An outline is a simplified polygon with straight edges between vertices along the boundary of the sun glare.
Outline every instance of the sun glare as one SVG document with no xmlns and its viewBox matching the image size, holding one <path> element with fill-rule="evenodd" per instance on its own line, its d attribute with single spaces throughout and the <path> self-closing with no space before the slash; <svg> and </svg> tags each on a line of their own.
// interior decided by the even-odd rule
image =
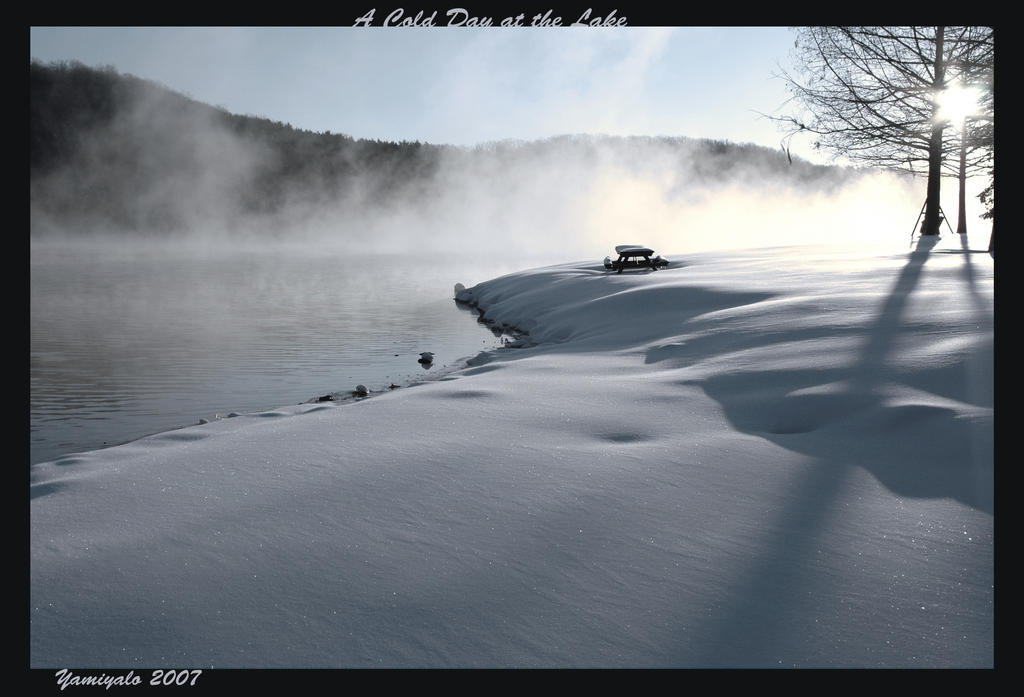
<svg viewBox="0 0 1024 697">
<path fill-rule="evenodd" d="M 978 88 L 959 85 L 953 85 L 939 93 L 938 99 L 939 109 L 937 116 L 940 120 L 947 120 L 955 124 L 960 124 L 965 118 L 970 116 L 977 111 L 980 94 Z"/>
</svg>

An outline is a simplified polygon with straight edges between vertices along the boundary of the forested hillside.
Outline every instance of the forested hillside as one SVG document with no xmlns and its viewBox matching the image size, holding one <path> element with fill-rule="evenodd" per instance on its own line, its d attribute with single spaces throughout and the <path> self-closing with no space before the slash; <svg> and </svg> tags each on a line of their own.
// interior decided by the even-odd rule
<svg viewBox="0 0 1024 697">
<path fill-rule="evenodd" d="M 347 217 L 397 205 L 436 216 L 440 198 L 453 195 L 499 198 L 514 206 L 533 206 L 539 194 L 549 202 L 595 191 L 596 176 L 615 181 L 635 179 L 657 180 L 664 196 L 685 198 L 694 192 L 725 185 L 760 186 L 770 179 L 777 186 L 827 190 L 848 181 L 855 171 L 817 166 L 759 146 L 699 139 L 570 135 L 529 142 L 504 141 L 472 147 L 358 139 L 346 135 L 305 131 L 266 118 L 235 114 L 199 102 L 148 80 L 73 63 L 30 64 L 30 179 L 34 235 L 56 228 L 71 233 L 99 228 L 142 234 L 159 234 L 212 222 L 230 228 L 246 225 L 253 219 L 287 215 L 291 222 L 313 216 Z"/>
</svg>

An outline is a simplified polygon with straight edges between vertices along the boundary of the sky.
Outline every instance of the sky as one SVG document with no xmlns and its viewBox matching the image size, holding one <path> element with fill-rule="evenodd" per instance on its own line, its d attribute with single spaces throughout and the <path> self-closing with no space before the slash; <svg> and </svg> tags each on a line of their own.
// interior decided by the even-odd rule
<svg viewBox="0 0 1024 697">
<path fill-rule="evenodd" d="M 565 134 L 590 134 L 706 137 L 778 148 L 783 134 L 763 114 L 775 113 L 788 98 L 783 81 L 773 76 L 787 61 L 795 37 L 787 27 L 740 27 L 504 28 L 341 27 L 31 27 L 30 57 L 44 61 L 76 60 L 90 66 L 113 66 L 117 71 L 156 81 L 195 99 L 237 113 L 270 118 L 305 130 L 338 132 L 358 138 L 468 145 L 507 139 L 530 140 Z M 792 152 L 815 162 L 828 162 L 805 142 L 793 140 Z"/>
</svg>

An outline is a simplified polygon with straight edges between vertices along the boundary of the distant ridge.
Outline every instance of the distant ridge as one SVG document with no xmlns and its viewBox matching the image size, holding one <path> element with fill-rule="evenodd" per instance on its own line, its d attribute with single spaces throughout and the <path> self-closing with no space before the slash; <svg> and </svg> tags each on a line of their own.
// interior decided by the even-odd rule
<svg viewBox="0 0 1024 697">
<path fill-rule="evenodd" d="M 204 104 L 152 81 L 118 73 L 112 68 L 91 68 L 76 62 L 49 63 L 30 62 L 30 184 L 34 235 L 49 226 L 103 227 L 153 235 L 189 226 L 195 219 L 236 221 L 328 206 L 336 213 L 427 201 L 457 186 L 452 182 L 465 173 L 510 192 L 539 167 L 579 167 L 563 184 L 573 191 L 599 166 L 614 166 L 617 172 L 645 176 L 654 166 L 678 173 L 676 187 L 709 186 L 728 181 L 754 185 L 768 177 L 799 187 L 836 187 L 858 174 L 854 170 L 814 165 L 763 146 L 681 137 L 565 135 L 534 141 L 503 140 L 470 147 L 358 139 L 342 134 L 308 132 L 268 118 L 232 114 L 224 109 Z"/>
</svg>

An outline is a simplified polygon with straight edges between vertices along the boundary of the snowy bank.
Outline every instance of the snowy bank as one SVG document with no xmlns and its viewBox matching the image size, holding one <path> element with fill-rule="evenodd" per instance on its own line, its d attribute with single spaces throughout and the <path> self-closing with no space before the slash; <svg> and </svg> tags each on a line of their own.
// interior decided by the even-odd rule
<svg viewBox="0 0 1024 697">
<path fill-rule="evenodd" d="M 461 291 L 489 320 L 528 331 L 527 347 L 493 350 L 441 380 L 352 404 L 304 404 L 170 432 L 111 449 L 69 456 L 34 467 L 31 510 L 31 664 L 35 667 L 693 667 L 986 667 L 994 661 L 993 422 L 993 264 L 990 256 L 965 250 L 955 236 L 912 250 L 779 249 L 669 256 L 668 270 L 608 274 L 598 261 L 517 272 Z"/>
</svg>

